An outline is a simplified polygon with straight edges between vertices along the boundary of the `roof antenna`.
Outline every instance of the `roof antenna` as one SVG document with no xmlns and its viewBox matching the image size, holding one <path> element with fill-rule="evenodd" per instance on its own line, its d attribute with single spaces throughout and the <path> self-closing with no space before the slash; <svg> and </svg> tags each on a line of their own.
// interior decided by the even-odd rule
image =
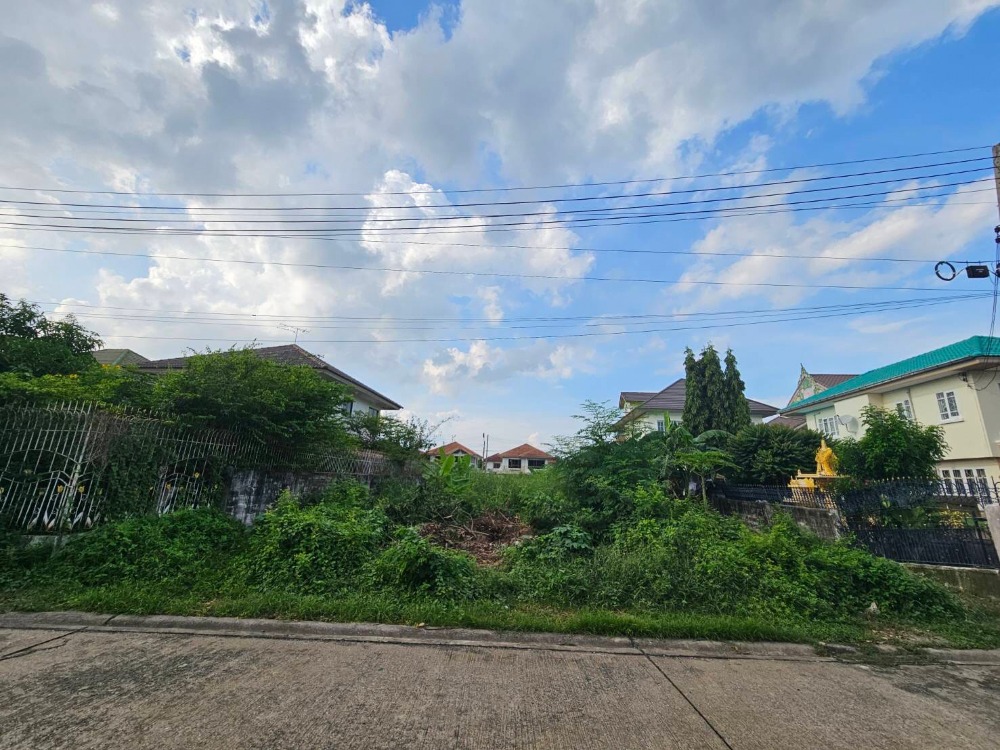
<svg viewBox="0 0 1000 750">
<path fill-rule="evenodd" d="M 293 343 L 297 344 L 297 338 L 299 333 L 308 333 L 309 329 L 294 326 L 283 323 L 279 323 L 278 326 L 280 328 L 294 333 L 294 339 Z"/>
</svg>

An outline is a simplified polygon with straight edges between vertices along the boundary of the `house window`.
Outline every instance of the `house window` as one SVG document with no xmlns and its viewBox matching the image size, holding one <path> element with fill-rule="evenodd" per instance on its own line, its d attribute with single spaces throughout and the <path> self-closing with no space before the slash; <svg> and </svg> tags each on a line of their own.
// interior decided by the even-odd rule
<svg viewBox="0 0 1000 750">
<path fill-rule="evenodd" d="M 940 416 L 942 421 L 946 421 L 960 418 L 956 395 L 954 391 L 938 392 L 936 395 Z"/>
<path fill-rule="evenodd" d="M 911 403 L 908 398 L 896 403 L 895 406 L 898 413 L 913 422 L 913 415 Z"/>
<path fill-rule="evenodd" d="M 507 460 L 509 470 L 510 469 L 521 469 L 521 459 L 511 458 Z"/>
<path fill-rule="evenodd" d="M 527 463 L 529 469 L 540 469 L 545 467 L 546 463 L 545 459 L 528 459 L 528 465 Z"/>
<path fill-rule="evenodd" d="M 980 494 L 985 494 L 989 492 L 989 487 L 985 469 L 976 469 L 976 479 Z"/>
<path fill-rule="evenodd" d="M 370 407 L 369 406 L 368 411 L 369 416 L 378 416 L 379 412 L 375 407 Z"/>
<path fill-rule="evenodd" d="M 816 419 L 820 431 L 829 437 L 839 437 L 839 426 L 837 422 L 837 418 L 835 417 L 821 418 Z"/>
<path fill-rule="evenodd" d="M 658 420 L 656 424 L 658 433 L 659 432 L 665 432 L 665 421 L 663 420 Z"/>
<path fill-rule="evenodd" d="M 501 467 L 501 462 L 493 462 L 491 466 L 495 469 L 500 469 Z"/>
</svg>

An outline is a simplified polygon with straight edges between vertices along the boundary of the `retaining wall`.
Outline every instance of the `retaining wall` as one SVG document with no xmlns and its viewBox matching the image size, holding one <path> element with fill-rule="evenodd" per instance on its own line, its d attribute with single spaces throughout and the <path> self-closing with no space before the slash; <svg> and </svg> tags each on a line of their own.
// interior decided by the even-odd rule
<svg viewBox="0 0 1000 750">
<path fill-rule="evenodd" d="M 737 515 L 753 528 L 760 529 L 771 524 L 775 513 L 782 512 L 790 515 L 797 524 L 824 539 L 835 540 L 841 536 L 842 523 L 838 513 L 834 510 L 787 505 L 780 505 L 762 501 L 735 500 L 722 497 L 713 497 L 710 502 L 720 512 L 727 515 Z"/>
</svg>

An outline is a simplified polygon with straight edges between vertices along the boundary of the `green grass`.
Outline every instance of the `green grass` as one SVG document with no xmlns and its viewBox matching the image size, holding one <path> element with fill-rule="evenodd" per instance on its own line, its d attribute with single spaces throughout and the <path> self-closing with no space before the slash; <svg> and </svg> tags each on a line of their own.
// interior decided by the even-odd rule
<svg viewBox="0 0 1000 750">
<path fill-rule="evenodd" d="M 838 643 L 863 646 L 877 642 L 911 647 L 1000 648 L 1000 603 L 968 599 L 968 619 L 931 625 L 890 622 L 783 622 L 768 618 L 674 612 L 616 611 L 597 609 L 564 609 L 539 605 L 509 605 L 489 601 L 455 602 L 425 596 L 370 593 L 339 596 L 310 595 L 239 588 L 194 592 L 155 586 L 117 585 L 91 588 L 70 584 L 48 584 L 0 593 L 0 611 L 39 611 L 78 610 L 110 614 L 155 614 L 377 623 L 638 637 L 813 643 Z"/>
</svg>

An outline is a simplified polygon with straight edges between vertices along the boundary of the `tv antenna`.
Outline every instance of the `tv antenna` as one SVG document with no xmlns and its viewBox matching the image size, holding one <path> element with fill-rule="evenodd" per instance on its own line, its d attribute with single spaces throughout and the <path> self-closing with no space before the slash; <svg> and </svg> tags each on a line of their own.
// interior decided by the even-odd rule
<svg viewBox="0 0 1000 750">
<path fill-rule="evenodd" d="M 300 333 L 308 333 L 309 329 L 294 326 L 283 323 L 279 323 L 278 327 L 293 333 L 294 335 L 293 343 L 297 343 L 297 338 Z"/>
</svg>

